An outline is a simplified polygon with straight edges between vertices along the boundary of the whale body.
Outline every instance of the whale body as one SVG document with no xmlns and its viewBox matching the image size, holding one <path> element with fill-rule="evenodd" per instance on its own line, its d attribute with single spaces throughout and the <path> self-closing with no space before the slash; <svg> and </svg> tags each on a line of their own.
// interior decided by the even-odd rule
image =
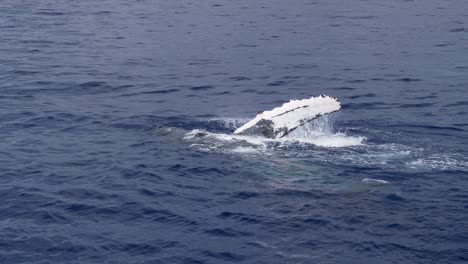
<svg viewBox="0 0 468 264">
<path fill-rule="evenodd" d="M 322 95 L 317 97 L 312 97 L 308 99 L 296 100 L 292 100 L 280 106 L 269 111 L 260 112 L 256 117 L 234 131 L 234 134 L 241 135 L 260 135 L 269 138 L 280 138 L 284 137 L 299 127 L 323 115 L 339 111 L 341 108 L 341 103 L 336 98 L 329 96 Z"/>
</svg>

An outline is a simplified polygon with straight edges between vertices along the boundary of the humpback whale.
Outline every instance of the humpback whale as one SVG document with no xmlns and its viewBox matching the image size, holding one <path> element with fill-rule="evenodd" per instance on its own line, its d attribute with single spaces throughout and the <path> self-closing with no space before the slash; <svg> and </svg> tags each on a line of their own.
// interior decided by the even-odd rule
<svg viewBox="0 0 468 264">
<path fill-rule="evenodd" d="M 256 117 L 234 131 L 234 134 L 241 135 L 260 135 L 272 139 L 284 137 L 299 127 L 323 115 L 339 111 L 341 108 L 341 104 L 336 98 L 329 96 L 322 95 L 317 97 L 312 97 L 308 99 L 296 100 L 292 100 L 284 104 L 269 111 L 264 111 L 257 114 Z"/>
</svg>

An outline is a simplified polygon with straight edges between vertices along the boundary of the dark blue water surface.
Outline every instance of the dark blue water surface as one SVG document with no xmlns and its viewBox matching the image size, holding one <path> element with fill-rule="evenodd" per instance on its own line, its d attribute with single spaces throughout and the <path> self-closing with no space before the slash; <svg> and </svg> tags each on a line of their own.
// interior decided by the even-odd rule
<svg viewBox="0 0 468 264">
<path fill-rule="evenodd" d="M 56 0 L 30 1 L 2 0 L 0 10 L 0 263 L 397 263 L 468 263 L 468 2 L 464 0 L 427 1 L 261 0 L 212 0 L 200 1 Z M 322 94 L 334 95 L 343 103 L 343 110 L 325 123 L 327 135 L 309 142 L 302 140 L 257 142 L 230 138 L 230 132 L 261 110 L 267 110 L 295 98 L 305 98 Z M 193 137 L 193 130 L 211 133 L 205 138 Z"/>
</svg>

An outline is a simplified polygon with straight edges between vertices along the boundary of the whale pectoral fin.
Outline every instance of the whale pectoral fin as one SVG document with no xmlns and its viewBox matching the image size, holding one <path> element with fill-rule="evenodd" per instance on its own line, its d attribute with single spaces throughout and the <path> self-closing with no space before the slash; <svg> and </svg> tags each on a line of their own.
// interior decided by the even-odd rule
<svg viewBox="0 0 468 264">
<path fill-rule="evenodd" d="M 252 135 L 263 136 L 269 138 L 280 138 L 284 137 L 297 128 L 321 116 L 341 110 L 341 104 L 336 98 L 328 96 L 319 96 L 301 100 L 293 100 L 269 111 L 259 112 L 256 117 L 239 128 L 233 133 L 240 135 Z"/>
<path fill-rule="evenodd" d="M 262 119 L 259 121 L 253 126 L 240 132 L 235 133 L 235 134 L 242 135 L 260 135 L 269 138 L 274 138 L 276 137 L 275 132 L 273 125 L 273 121 L 271 120 Z"/>
</svg>

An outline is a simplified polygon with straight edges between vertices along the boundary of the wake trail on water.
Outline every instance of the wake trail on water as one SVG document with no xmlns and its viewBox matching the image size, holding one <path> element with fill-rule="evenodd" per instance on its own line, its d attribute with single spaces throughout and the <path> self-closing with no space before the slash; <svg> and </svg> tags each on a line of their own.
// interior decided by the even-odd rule
<svg viewBox="0 0 468 264">
<path fill-rule="evenodd" d="M 203 153 L 235 155 L 241 157 L 248 157 L 258 161 L 264 158 L 276 157 L 277 159 L 290 161 L 294 164 L 302 164 L 303 161 L 323 163 L 335 165 L 355 166 L 361 168 L 378 169 L 392 169 L 409 172 L 452 171 L 466 170 L 468 163 L 466 157 L 462 153 L 426 144 L 412 144 L 401 139 L 401 134 L 376 128 L 365 128 L 347 123 L 344 127 L 336 128 L 334 123 L 340 113 L 332 113 L 318 118 L 298 128 L 282 138 L 268 138 L 261 136 L 232 134 L 236 130 L 249 120 L 240 118 L 219 118 L 179 120 L 169 122 L 156 126 L 153 130 L 156 135 L 166 137 L 166 140 L 182 141 L 184 145 L 195 151 Z M 366 181 L 365 183 L 374 184 L 374 182 Z"/>
</svg>

